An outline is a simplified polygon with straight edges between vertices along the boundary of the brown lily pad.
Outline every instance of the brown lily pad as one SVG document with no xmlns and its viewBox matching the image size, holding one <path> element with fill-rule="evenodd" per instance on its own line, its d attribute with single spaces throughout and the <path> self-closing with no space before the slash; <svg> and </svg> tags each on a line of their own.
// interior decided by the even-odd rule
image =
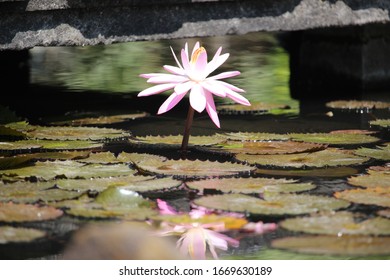
<svg viewBox="0 0 390 280">
<path fill-rule="evenodd" d="M 333 145 L 334 146 L 356 145 L 360 145 L 379 142 L 380 139 L 371 135 L 366 134 L 348 133 L 294 133 L 290 135 L 291 139 L 297 141 L 301 141 L 313 143 Z"/>
<path fill-rule="evenodd" d="M 350 167 L 331 167 L 327 168 L 305 169 L 272 169 L 258 168 L 255 173 L 263 175 L 281 176 L 300 177 L 325 177 L 323 178 L 332 177 L 344 177 L 356 174 L 358 171 L 357 169 Z"/>
<path fill-rule="evenodd" d="M 136 137 L 135 142 L 142 144 L 146 144 L 159 145 L 163 144 L 170 145 L 181 145 L 183 139 L 183 135 L 169 135 L 165 136 L 154 136 Z M 222 142 L 225 141 L 225 138 L 218 135 L 213 135 L 209 136 L 191 136 L 190 145 L 204 146 L 208 146 L 217 144 Z"/>
<path fill-rule="evenodd" d="M 367 100 L 340 100 L 336 101 L 333 101 L 326 103 L 326 106 L 331 108 L 338 109 L 350 109 L 348 110 L 355 109 L 390 109 L 390 103 L 388 102 L 375 101 Z"/>
<path fill-rule="evenodd" d="M 265 133 L 259 132 L 228 132 L 220 135 L 230 140 L 237 141 L 262 141 L 281 140 L 290 140 L 290 137 L 286 134 Z"/>
<path fill-rule="evenodd" d="M 0 203 L 0 221 L 5 222 L 18 222 L 37 221 L 41 221 L 59 218 L 63 213 L 62 211 L 53 207 L 47 206 L 43 206 L 41 207 L 36 205 L 26 204 L 2 203 Z"/>
<path fill-rule="evenodd" d="M 366 189 L 354 189 L 337 192 L 333 195 L 337 198 L 346 200 L 352 202 L 361 204 L 372 205 L 376 205 L 386 207 L 390 207 L 390 190 L 387 188 L 370 188 Z"/>
<path fill-rule="evenodd" d="M 7 226 L 1 226 L 0 229 L 0 244 L 12 243 L 29 242 L 33 241 L 36 239 L 44 237 L 46 234 L 45 232 L 40 230 L 27 228 L 23 228 Z"/>
<path fill-rule="evenodd" d="M 387 143 L 382 146 L 377 146 L 377 148 L 376 149 L 366 148 L 360 148 L 355 151 L 355 153 L 356 155 L 368 157 L 373 158 L 380 160 L 386 160 L 386 161 L 390 160 L 390 143 Z"/>
<path fill-rule="evenodd" d="M 388 167 L 372 167 L 368 169 L 368 174 L 364 174 L 359 176 L 348 177 L 348 183 L 352 185 L 367 188 L 385 188 L 390 189 L 390 168 Z"/>
</svg>

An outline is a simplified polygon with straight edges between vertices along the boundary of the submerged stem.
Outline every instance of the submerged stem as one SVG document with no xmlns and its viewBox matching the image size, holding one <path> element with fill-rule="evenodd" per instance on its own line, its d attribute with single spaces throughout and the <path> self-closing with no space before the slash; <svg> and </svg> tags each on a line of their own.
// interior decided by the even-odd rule
<svg viewBox="0 0 390 280">
<path fill-rule="evenodd" d="M 190 105 L 189 108 L 185 125 L 185 129 L 182 142 L 181 149 L 182 152 L 186 152 L 187 150 L 189 140 L 190 132 L 190 131 L 192 124 L 194 114 L 194 110 Z"/>
</svg>

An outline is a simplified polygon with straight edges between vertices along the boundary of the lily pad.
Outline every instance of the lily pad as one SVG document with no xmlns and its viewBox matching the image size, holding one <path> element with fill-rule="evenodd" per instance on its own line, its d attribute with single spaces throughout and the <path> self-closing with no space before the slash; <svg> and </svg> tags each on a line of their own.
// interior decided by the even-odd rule
<svg viewBox="0 0 390 280">
<path fill-rule="evenodd" d="M 136 163 L 137 167 L 140 169 L 151 173 L 167 175 L 173 175 L 187 177 L 212 177 L 221 176 L 236 175 L 242 173 L 248 173 L 254 170 L 256 168 L 238 163 L 224 162 L 211 161 L 191 160 L 166 160 L 162 162 L 159 160 L 152 159 L 148 159 Z"/>
<path fill-rule="evenodd" d="M 382 167 L 379 169 L 374 169 L 372 166 L 369 170 L 368 168 L 368 174 L 361 175 L 359 176 L 355 176 L 348 178 L 348 183 L 355 186 L 358 186 L 366 188 L 386 188 L 390 190 L 390 168 Z"/>
<path fill-rule="evenodd" d="M 385 146 L 377 146 L 377 148 L 376 149 L 366 148 L 360 148 L 355 151 L 355 153 L 356 155 L 368 157 L 380 160 L 384 160 L 389 161 L 390 159 L 390 143 L 387 143 L 383 145 Z"/>
<path fill-rule="evenodd" d="M 385 218 L 378 217 L 368 218 L 363 215 L 355 214 L 344 211 L 339 212 L 333 212 L 325 214 L 315 215 L 308 217 L 302 217 L 292 218 L 285 220 L 280 223 L 280 226 L 288 230 L 313 234 L 323 234 L 340 236 L 345 234 L 350 235 L 390 235 L 390 220 Z"/>
<path fill-rule="evenodd" d="M 183 139 L 183 135 L 168 135 L 166 136 L 154 136 L 136 137 L 135 141 L 138 143 L 151 144 L 158 144 L 177 145 L 181 145 Z M 225 138 L 218 135 L 214 135 L 210 136 L 191 136 L 191 140 L 190 143 L 191 145 L 204 146 L 208 146 L 217 144 L 222 142 L 225 141 Z"/>
<path fill-rule="evenodd" d="M 386 209 L 378 211 L 378 215 L 383 216 L 381 217 L 385 217 L 389 219 L 390 219 L 390 209 Z"/>
<path fill-rule="evenodd" d="M 357 156 L 344 150 L 327 148 L 329 149 L 311 153 L 305 153 L 281 155 L 258 155 L 238 154 L 235 156 L 238 160 L 247 162 L 251 164 L 280 167 L 291 168 L 316 167 L 329 167 L 342 166 L 355 165 L 362 164 L 369 160 L 368 158 Z"/>
<path fill-rule="evenodd" d="M 360 145 L 378 142 L 381 140 L 376 137 L 370 135 L 364 134 L 340 133 L 294 133 L 290 135 L 291 139 L 297 141 L 301 141 L 313 143 L 326 144 L 335 146 L 356 145 Z"/>
<path fill-rule="evenodd" d="M 280 179 L 266 178 L 223 178 L 219 179 L 209 179 L 205 180 L 193 181 L 186 182 L 186 184 L 189 188 L 198 190 L 202 192 L 206 189 L 212 189 L 224 192 L 225 193 L 242 193 L 249 194 L 254 193 L 277 192 L 297 192 L 310 190 L 315 188 L 316 186 L 310 183 L 299 183 L 295 180 Z"/>
<path fill-rule="evenodd" d="M 51 180 L 58 177 L 75 178 L 91 178 L 127 175 L 132 172 L 128 165 L 124 164 L 101 165 L 99 164 L 85 164 L 68 160 L 66 161 L 54 161 L 36 162 L 34 165 L 20 168 L 12 169 L 0 170 L 0 176 L 4 175 L 21 179 L 32 177 L 45 180 Z"/>
<path fill-rule="evenodd" d="M 258 132 L 239 132 L 233 133 L 235 132 L 229 132 L 231 133 L 227 133 L 221 134 L 221 135 L 229 140 L 240 141 L 261 141 L 282 140 L 288 140 L 290 139 L 289 135 L 285 134 L 266 133 Z"/>
<path fill-rule="evenodd" d="M 114 124 L 121 123 L 126 121 L 131 120 L 147 117 L 149 114 L 145 112 L 136 112 L 138 113 L 129 114 L 107 115 L 103 115 L 99 114 L 98 116 L 94 117 L 93 116 L 87 117 L 79 117 L 75 116 L 74 118 L 66 120 L 58 121 L 54 121 L 49 124 L 56 125 L 64 125 L 79 126 L 102 125 Z"/>
<path fill-rule="evenodd" d="M 340 100 L 336 101 L 333 101 L 326 103 L 326 106 L 331 108 L 340 109 L 350 109 L 348 110 L 355 109 L 390 109 L 390 103 L 388 102 L 375 101 L 365 100 Z"/>
<path fill-rule="evenodd" d="M 36 221 L 40 221 L 54 219 L 60 217 L 63 213 L 62 211 L 53 207 L 47 206 L 43 206 L 41 207 L 36 205 L 24 204 L 4 203 L 0 203 L 0 221 L 5 222 L 19 222 Z"/>
<path fill-rule="evenodd" d="M 163 162 L 167 160 L 167 158 L 162 156 L 152 154 L 142 153 L 129 153 L 123 152 L 118 155 L 117 160 L 118 160 L 124 163 L 130 163 L 137 164 L 145 161 L 148 162 L 155 162 L 155 161 L 159 162 Z"/>
<path fill-rule="evenodd" d="M 23 138 L 27 137 L 26 130 L 25 130 L 28 125 L 28 123 L 23 121 L 19 122 L 14 122 L 2 125 L 0 125 L 0 135 L 6 136 L 10 137 Z"/>
<path fill-rule="evenodd" d="M 325 177 L 323 178 L 332 177 L 344 177 L 356 174 L 358 171 L 357 169 L 350 167 L 331 167 L 327 168 L 305 169 L 272 169 L 258 168 L 255 173 L 263 175 L 281 176 L 300 177 Z"/>
<path fill-rule="evenodd" d="M 345 201 L 332 198 L 331 197 L 296 194 L 274 194 L 265 193 L 263 199 L 253 197 L 241 194 L 230 194 L 207 196 L 197 199 L 193 202 L 199 206 L 232 212 L 241 212 L 259 215 L 270 215 L 274 216 L 289 215 L 297 215 L 328 210 L 334 210 L 347 207 L 351 204 Z"/>
<path fill-rule="evenodd" d="M 298 142 L 292 141 L 262 141 L 250 142 L 246 141 L 242 142 L 234 141 L 223 143 L 218 145 L 217 148 L 212 148 L 212 150 L 217 151 L 221 151 L 236 154 L 238 153 L 245 154 L 265 155 L 270 154 L 290 154 L 306 152 L 311 152 L 321 150 L 326 148 L 326 146 L 319 144 Z"/>
<path fill-rule="evenodd" d="M 354 189 L 337 192 L 333 195 L 337 198 L 346 200 L 352 202 L 362 204 L 370 205 L 374 205 L 386 207 L 390 207 L 390 190 L 387 188 L 371 188 L 367 189 Z"/>
<path fill-rule="evenodd" d="M 302 253 L 328 255 L 362 256 L 377 255 L 390 255 L 390 237 L 377 237 L 353 235 L 344 235 L 340 237 L 329 236 L 325 235 L 325 236 L 319 235 L 321 236 L 303 236 L 289 237 L 273 240 L 271 244 L 273 248 L 289 250 L 296 252 Z"/>
<path fill-rule="evenodd" d="M 372 126 L 376 126 L 384 128 L 390 128 L 390 119 L 379 119 L 377 120 L 369 121 L 369 124 Z"/>
<path fill-rule="evenodd" d="M 0 244 L 14 243 L 25 242 L 29 242 L 34 241 L 34 240 L 39 238 L 43 238 L 46 234 L 45 232 L 40 230 L 27 228 L 22 228 L 7 226 L 1 226 L 0 229 Z"/>
<path fill-rule="evenodd" d="M 251 104 L 251 106 L 240 105 L 236 104 L 221 105 L 217 107 L 217 109 L 220 113 L 225 114 L 247 114 L 262 113 L 267 112 L 273 109 L 290 109 L 290 106 L 282 104 L 277 104 L 258 102 L 256 102 Z"/>
</svg>

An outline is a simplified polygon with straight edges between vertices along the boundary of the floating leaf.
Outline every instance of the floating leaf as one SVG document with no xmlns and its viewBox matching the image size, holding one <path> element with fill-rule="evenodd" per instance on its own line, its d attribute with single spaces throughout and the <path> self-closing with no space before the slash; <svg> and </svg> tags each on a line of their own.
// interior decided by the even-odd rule
<svg viewBox="0 0 390 280">
<path fill-rule="evenodd" d="M 348 178 L 348 183 L 352 185 L 368 188 L 388 188 L 390 191 L 390 167 L 380 167 L 380 169 L 375 169 L 374 167 L 370 167 L 372 168 L 368 169 L 368 174 L 361 175 Z"/>
<path fill-rule="evenodd" d="M 241 194 L 230 194 L 207 196 L 197 199 L 193 202 L 200 206 L 215 209 L 233 212 L 242 212 L 260 215 L 271 215 L 275 216 L 282 215 L 297 215 L 321 211 L 338 209 L 348 207 L 349 203 L 345 201 L 323 196 L 288 194 L 274 194 L 265 193 L 263 199 L 253 197 Z"/>
<path fill-rule="evenodd" d="M 280 179 L 266 178 L 222 178 L 220 179 L 209 179 L 205 180 L 193 181 L 186 182 L 186 184 L 189 188 L 196 189 L 202 192 L 206 189 L 213 189 L 227 193 L 244 193 L 249 194 L 254 193 L 277 192 L 297 192 L 310 190 L 315 188 L 316 186 L 310 183 L 299 183 L 295 180 Z"/>
<path fill-rule="evenodd" d="M 382 210 L 378 211 L 378 215 L 385 217 L 389 219 L 390 219 L 390 209 L 384 209 L 386 210 Z"/>
<path fill-rule="evenodd" d="M 228 133 L 220 134 L 229 140 L 240 141 L 262 141 L 281 140 L 288 140 L 291 138 L 286 134 L 265 133 L 259 132 L 241 132 L 233 133 L 235 132 L 232 132 Z"/>
<path fill-rule="evenodd" d="M 369 121 L 369 124 L 373 126 L 377 126 L 385 128 L 390 128 L 390 119 L 379 119 L 377 120 Z"/>
<path fill-rule="evenodd" d="M 40 230 L 34 229 L 25 228 L 21 228 L 6 226 L 1 226 L 0 229 L 0 244 L 4 244 L 14 242 L 30 242 L 36 239 L 44 237 L 46 234 L 45 232 Z"/>
<path fill-rule="evenodd" d="M 281 176 L 304 177 L 344 177 L 352 175 L 358 173 L 357 169 L 350 167 L 330 167 L 328 168 L 305 169 L 299 170 L 301 169 L 289 169 L 291 170 L 283 169 L 262 169 L 260 168 L 256 170 L 256 174 L 266 175 Z"/>
<path fill-rule="evenodd" d="M 366 158 L 357 156 L 350 153 L 346 151 L 338 149 L 332 149 L 328 148 L 328 149 L 316 152 L 310 153 L 305 153 L 282 155 L 257 155 L 239 154 L 235 156 L 238 160 L 247 162 L 251 164 L 256 164 L 261 165 L 283 167 L 293 168 L 314 167 L 320 167 L 353 165 L 362 164 L 369 160 Z"/>
<path fill-rule="evenodd" d="M 150 159 L 146 159 L 135 164 L 141 169 L 153 173 L 168 175 L 172 175 L 188 177 L 210 177 L 221 176 L 234 175 L 242 173 L 248 173 L 254 170 L 255 168 L 241 164 L 236 163 L 211 161 L 191 160 L 166 160 L 162 162 L 160 160 Z"/>
<path fill-rule="evenodd" d="M 96 203 L 99 203 L 105 206 L 117 206 L 121 207 L 130 208 L 146 206 L 150 206 L 150 202 L 146 200 L 136 192 L 128 189 L 113 187 L 109 187 L 98 195 L 95 200 Z"/>
<path fill-rule="evenodd" d="M 165 157 L 151 154 L 143 153 L 127 153 L 123 152 L 118 155 L 117 159 L 122 162 L 126 163 L 130 163 L 137 164 L 145 161 L 147 162 L 151 161 L 152 162 L 156 162 L 154 161 L 161 162 L 165 161 L 168 159 Z"/>
<path fill-rule="evenodd" d="M 302 217 L 292 218 L 285 220 L 280 223 L 280 226 L 288 230 L 313 234 L 324 234 L 340 236 L 345 234 L 350 235 L 390 235 L 390 220 L 380 217 L 368 218 L 363 215 L 355 214 L 344 211 L 339 212 L 335 212 L 307 217 Z"/>
<path fill-rule="evenodd" d="M 26 132 L 26 128 L 28 125 L 27 123 L 22 121 L 23 122 L 17 122 L 9 123 L 4 125 L 0 125 L 0 135 L 11 137 L 25 138 L 27 136 Z"/>
<path fill-rule="evenodd" d="M 357 256 L 380 255 L 390 255 L 390 237 L 376 237 L 366 236 L 344 235 L 340 237 L 328 236 L 323 236 L 303 236 L 289 237 L 273 240 L 271 244 L 272 248 L 285 249 L 301 253 L 334 255 Z"/>
<path fill-rule="evenodd" d="M 313 143 L 325 144 L 337 146 L 344 145 L 359 145 L 378 142 L 381 140 L 376 137 L 370 135 L 364 134 L 338 133 L 292 133 L 290 135 L 291 139 L 297 141 L 301 141 Z"/>
<path fill-rule="evenodd" d="M 390 107 L 390 103 L 388 102 L 375 101 L 365 100 L 340 100 L 336 101 L 333 101 L 326 103 L 326 106 L 331 108 L 340 109 L 389 109 Z"/>
<path fill-rule="evenodd" d="M 337 192 L 334 195 L 335 197 L 356 203 L 371 205 L 376 205 L 386 207 L 390 207 L 390 190 L 387 188 L 371 188 L 367 189 L 354 189 Z"/>
<path fill-rule="evenodd" d="M 42 206 L 42 207 L 34 205 L 26 204 L 2 203 L 0 203 L 0 221 L 5 222 L 18 222 L 37 221 L 41 221 L 45 220 L 56 219 L 64 213 L 62 211 L 53 207 L 47 206 Z"/>
<path fill-rule="evenodd" d="M 88 178 L 105 177 L 127 175 L 132 172 L 127 164 L 114 164 L 110 165 L 90 164 L 85 164 L 73 161 L 47 161 L 45 162 L 36 162 L 34 165 L 20 168 L 12 169 L 0 170 L 0 176 L 4 175 L 21 179 L 31 177 L 36 177 L 45 180 L 50 180 L 57 177 L 76 178 Z"/>
<path fill-rule="evenodd" d="M 19 140 L 21 141 L 5 142 L 0 142 L 0 151 L 11 151 L 26 150 L 37 149 L 42 147 L 42 145 L 37 143 L 35 140 L 32 144 L 30 141 L 23 140 Z"/>
<path fill-rule="evenodd" d="M 239 153 L 248 154 L 262 155 L 271 154 L 291 154 L 305 152 L 311 152 L 321 150 L 326 146 L 318 144 L 308 143 L 289 141 L 265 141 L 247 142 L 249 141 L 241 142 L 235 141 L 231 141 L 225 143 L 219 144 L 217 148 L 213 148 L 214 151 L 222 151 L 231 153 L 235 154 Z"/>
<path fill-rule="evenodd" d="M 59 121 L 54 121 L 49 124 L 56 125 L 65 125 L 78 126 L 99 125 L 103 125 L 121 123 L 126 121 L 131 120 L 147 117 L 149 114 L 145 112 L 138 112 L 136 113 L 131 114 L 107 115 L 103 115 L 99 114 L 98 116 L 94 117 L 78 117 L 76 116 L 72 119 L 65 120 Z"/>
<path fill-rule="evenodd" d="M 355 154 L 361 156 L 369 157 L 374 158 L 380 160 L 390 160 L 390 143 L 387 143 L 383 145 L 385 146 L 377 146 L 377 149 L 364 148 L 360 148 L 355 151 Z"/>
<path fill-rule="evenodd" d="M 251 104 L 251 106 L 247 106 L 235 104 L 223 105 L 218 106 L 217 109 L 220 113 L 225 114 L 246 114 L 263 113 L 269 111 L 273 109 L 290 109 L 290 106 L 282 104 L 275 104 L 259 102 L 256 102 Z"/>
<path fill-rule="evenodd" d="M 183 139 L 183 135 L 169 135 L 167 136 L 153 136 L 137 137 L 135 141 L 139 143 L 152 144 L 158 144 L 177 145 L 181 145 Z M 204 146 L 208 146 L 217 144 L 222 142 L 225 141 L 225 138 L 218 135 L 213 135 L 211 136 L 191 136 L 190 144 L 193 145 Z"/>
<path fill-rule="evenodd" d="M 88 163 L 100 163 L 104 164 L 113 163 L 117 163 L 119 162 L 114 154 L 110 152 L 99 152 L 97 153 L 90 153 L 88 157 L 78 160 L 79 162 Z"/>
</svg>

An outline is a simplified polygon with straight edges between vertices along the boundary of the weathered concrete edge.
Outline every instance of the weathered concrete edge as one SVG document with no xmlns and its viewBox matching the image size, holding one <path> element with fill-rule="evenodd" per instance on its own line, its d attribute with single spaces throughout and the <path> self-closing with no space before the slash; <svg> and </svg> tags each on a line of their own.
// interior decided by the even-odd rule
<svg viewBox="0 0 390 280">
<path fill-rule="evenodd" d="M 0 19 L 0 50 L 18 50 L 31 48 L 35 46 L 72 46 L 106 44 L 121 42 L 212 36 L 231 34 L 243 34 L 259 31 L 289 31 L 328 27 L 363 25 L 371 23 L 389 23 L 390 0 L 387 9 L 382 2 L 381 7 L 373 6 L 360 9 L 352 8 L 342 1 L 304 0 L 300 1 L 290 1 L 290 6 L 285 5 L 265 7 L 263 3 L 255 1 L 233 1 L 214 3 L 185 4 L 172 6 L 130 7 L 107 7 L 103 10 L 97 9 L 72 9 L 57 11 L 45 11 L 22 13 L 16 13 L 11 16 Z"/>
</svg>

